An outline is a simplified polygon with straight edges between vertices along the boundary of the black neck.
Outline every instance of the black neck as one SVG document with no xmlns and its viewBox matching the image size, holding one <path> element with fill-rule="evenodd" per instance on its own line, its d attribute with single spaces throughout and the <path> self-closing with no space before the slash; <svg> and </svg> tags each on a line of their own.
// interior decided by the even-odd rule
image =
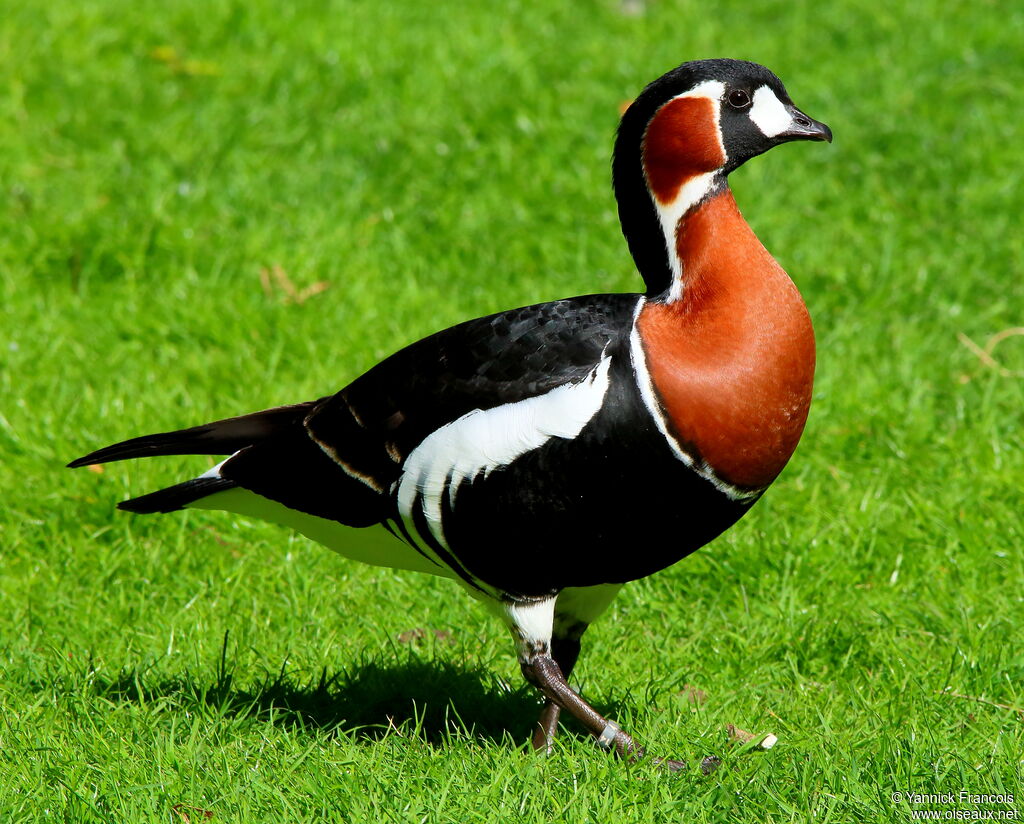
<svg viewBox="0 0 1024 824">
<path fill-rule="evenodd" d="M 675 275 L 672 266 L 672 260 L 677 254 L 675 240 L 678 224 L 672 228 L 667 236 L 648 186 L 642 163 L 642 132 L 634 144 L 632 135 L 620 128 L 613 159 L 613 186 L 617 202 L 621 228 L 636 266 L 646 285 L 646 296 L 650 298 L 664 297 L 670 293 Z M 718 174 L 703 196 L 677 219 L 681 222 L 711 198 L 728 187 L 725 174 Z"/>
<path fill-rule="evenodd" d="M 618 130 L 612 162 L 613 186 L 622 230 L 637 268 L 646 285 L 648 296 L 661 295 L 671 289 L 673 276 L 670 255 L 675 255 L 674 242 L 670 250 L 661 226 L 659 215 L 647 186 L 642 161 L 643 142 L 647 126 L 661 106 L 705 80 L 729 78 L 737 72 L 768 71 L 759 66 L 741 61 L 719 60 L 705 60 L 685 63 L 649 84 L 631 104 L 624 114 Z M 712 189 L 717 192 L 727 184 L 723 174 Z"/>
<path fill-rule="evenodd" d="M 632 104 L 623 117 L 618 130 L 612 161 L 612 182 L 622 231 L 636 266 L 646 285 L 646 295 L 655 296 L 671 289 L 673 276 L 668 249 L 657 211 L 647 185 L 642 163 L 642 148 L 644 132 L 658 106 L 645 103 L 642 96 Z"/>
</svg>

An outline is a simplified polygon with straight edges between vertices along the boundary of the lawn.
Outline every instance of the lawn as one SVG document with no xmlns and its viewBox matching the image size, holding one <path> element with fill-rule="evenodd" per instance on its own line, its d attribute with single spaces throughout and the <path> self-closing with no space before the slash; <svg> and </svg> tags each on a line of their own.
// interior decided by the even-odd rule
<svg viewBox="0 0 1024 824">
<path fill-rule="evenodd" d="M 1024 336 L 991 337 L 1024 325 L 1024 60 L 1024 7 L 988 2 L 723 2 L 619 0 L 493 4 L 198 2 L 24 0 L 0 11 L 0 679 L 0 820 L 90 822 L 907 821 L 914 806 L 893 793 L 1016 793 L 1013 804 L 921 803 L 917 808 L 1024 811 Z M 69 472 L 63 463 L 109 441 L 331 393 L 397 347 L 470 316 L 568 295 L 639 288 L 609 190 L 609 155 L 620 104 L 677 62 L 707 55 L 752 58 L 779 72 L 797 104 L 833 127 L 836 143 L 788 145 L 750 163 L 731 178 L 740 208 L 804 293 L 816 325 L 820 355 L 809 427 L 790 467 L 741 525 L 678 566 L 627 587 L 588 636 L 576 679 L 588 697 L 655 752 L 693 762 L 718 752 L 719 771 L 670 774 L 606 757 L 571 723 L 548 759 L 524 746 L 539 705 L 521 681 L 508 633 L 451 582 L 356 565 L 270 525 L 210 512 L 139 518 L 115 511 L 115 502 L 205 470 L 206 458 L 172 458 Z M 725 743 L 726 724 L 780 737 L 771 752 L 743 753 Z"/>
</svg>

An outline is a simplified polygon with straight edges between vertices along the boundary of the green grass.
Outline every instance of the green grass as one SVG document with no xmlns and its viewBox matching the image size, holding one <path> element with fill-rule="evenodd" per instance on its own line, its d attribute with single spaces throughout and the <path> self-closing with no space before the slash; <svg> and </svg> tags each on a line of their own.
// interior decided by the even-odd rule
<svg viewBox="0 0 1024 824">
<path fill-rule="evenodd" d="M 624 13 L 619 1 L 437 6 L 417 2 L 239 3 L 4 2 L 0 11 L 0 607 L 0 820 L 92 822 L 244 821 L 668 821 L 831 822 L 909 820 L 892 792 L 1015 792 L 1024 815 L 1024 560 L 1022 556 L 1024 380 L 986 367 L 957 337 L 978 341 L 1024 322 L 1023 9 L 993 2 L 849 3 L 653 1 L 642 15 Z M 267 525 L 210 513 L 137 519 L 114 511 L 115 502 L 202 470 L 204 459 L 170 459 L 68 473 L 64 462 L 109 441 L 332 392 L 398 346 L 467 317 L 549 298 L 638 287 L 615 217 L 607 164 L 619 102 L 682 59 L 726 55 L 759 60 L 779 72 L 799 106 L 834 127 L 834 145 L 789 145 L 751 163 L 732 178 L 743 212 L 803 290 L 820 338 L 816 395 L 806 436 L 790 467 L 745 522 L 681 565 L 625 588 L 607 618 L 592 629 L 577 676 L 587 696 L 657 753 L 690 760 L 718 751 L 726 762 L 715 775 L 671 774 L 606 758 L 571 724 L 552 758 L 537 758 L 523 746 L 537 710 L 503 629 L 451 583 L 358 566 Z M 330 288 L 298 305 L 261 288 L 259 271 L 279 264 L 298 289 L 326 280 Z M 780 736 L 770 753 L 732 754 L 722 742 L 726 723 Z M 1024 370 L 1024 338 L 1007 339 L 995 352 L 1007 370 Z M 708 693 L 701 707 L 686 702 L 684 684 Z M 408 642 L 398 636 L 417 627 L 443 632 Z"/>
</svg>

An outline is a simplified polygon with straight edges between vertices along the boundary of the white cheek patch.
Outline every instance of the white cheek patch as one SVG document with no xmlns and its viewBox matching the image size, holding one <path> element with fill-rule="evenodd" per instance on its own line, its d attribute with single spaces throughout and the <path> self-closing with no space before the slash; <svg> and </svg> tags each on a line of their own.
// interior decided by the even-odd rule
<svg viewBox="0 0 1024 824">
<path fill-rule="evenodd" d="M 772 138 L 791 128 L 793 124 L 792 117 L 783 104 L 769 87 L 761 86 L 755 92 L 753 98 L 753 104 L 749 112 L 749 117 L 763 134 L 767 137 Z"/>
</svg>

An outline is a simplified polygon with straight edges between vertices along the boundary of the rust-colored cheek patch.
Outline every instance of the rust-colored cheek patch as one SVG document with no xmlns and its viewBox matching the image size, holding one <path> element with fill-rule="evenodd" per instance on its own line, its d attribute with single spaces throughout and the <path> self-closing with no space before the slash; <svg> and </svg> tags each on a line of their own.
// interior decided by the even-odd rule
<svg viewBox="0 0 1024 824">
<path fill-rule="evenodd" d="M 642 158 L 649 188 L 659 202 L 664 204 L 672 202 L 683 185 L 695 176 L 721 168 L 726 161 L 719 139 L 715 115 L 715 103 L 708 98 L 694 97 L 673 99 L 658 110 L 647 127 L 642 145 Z"/>
</svg>

